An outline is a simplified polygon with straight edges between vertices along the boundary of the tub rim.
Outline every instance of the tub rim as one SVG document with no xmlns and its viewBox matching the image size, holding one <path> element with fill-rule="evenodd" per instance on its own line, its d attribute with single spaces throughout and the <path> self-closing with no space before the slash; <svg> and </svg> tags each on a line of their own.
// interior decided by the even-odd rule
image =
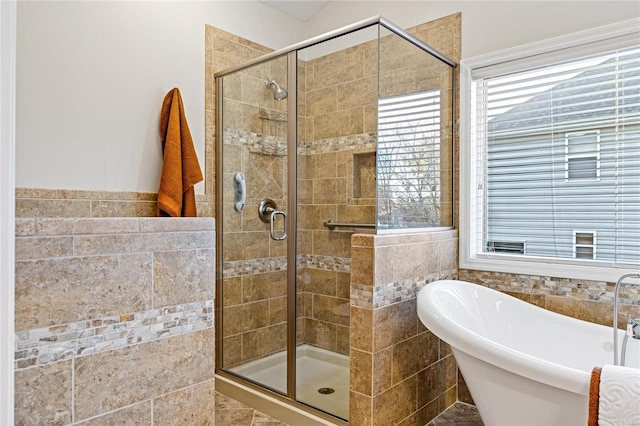
<svg viewBox="0 0 640 426">
<path fill-rule="evenodd" d="M 482 285 L 460 280 L 439 280 L 424 286 L 419 292 L 417 298 L 417 307 L 418 315 L 422 323 L 433 333 L 451 346 L 478 359 L 532 380 L 581 395 L 588 395 L 589 391 L 590 373 L 542 359 L 511 348 L 507 346 L 475 333 L 471 333 L 459 323 L 448 317 L 439 313 L 439 308 L 429 294 L 446 289 L 461 289 L 465 292 L 475 290 L 494 295 L 540 315 L 552 316 L 556 319 L 575 321 L 597 326 L 597 324 L 584 321 L 563 315 L 532 305 L 517 298 Z"/>
</svg>

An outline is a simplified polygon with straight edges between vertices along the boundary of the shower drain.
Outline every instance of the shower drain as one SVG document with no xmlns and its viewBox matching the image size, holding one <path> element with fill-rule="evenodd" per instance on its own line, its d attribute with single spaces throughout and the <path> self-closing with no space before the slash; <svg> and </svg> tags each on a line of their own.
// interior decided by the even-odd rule
<svg viewBox="0 0 640 426">
<path fill-rule="evenodd" d="M 334 393 L 335 391 L 333 388 L 325 387 L 318 389 L 318 393 L 326 395 Z"/>
</svg>

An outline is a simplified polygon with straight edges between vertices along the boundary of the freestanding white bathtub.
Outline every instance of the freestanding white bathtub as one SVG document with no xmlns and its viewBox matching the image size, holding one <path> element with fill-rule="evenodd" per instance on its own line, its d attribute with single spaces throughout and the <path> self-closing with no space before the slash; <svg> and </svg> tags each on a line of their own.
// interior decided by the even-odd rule
<svg viewBox="0 0 640 426">
<path fill-rule="evenodd" d="M 613 332 L 611 328 L 553 313 L 487 287 L 462 281 L 445 280 L 428 284 L 420 290 L 417 299 L 418 317 L 428 329 L 451 346 L 455 358 L 472 395 L 485 426 L 501 425 L 510 426 L 521 425 L 550 426 L 587 425 L 589 384 L 592 367 L 613 363 Z M 626 365 L 640 369 L 640 340 L 628 339 Z M 622 330 L 619 335 L 620 345 L 623 338 Z"/>
</svg>

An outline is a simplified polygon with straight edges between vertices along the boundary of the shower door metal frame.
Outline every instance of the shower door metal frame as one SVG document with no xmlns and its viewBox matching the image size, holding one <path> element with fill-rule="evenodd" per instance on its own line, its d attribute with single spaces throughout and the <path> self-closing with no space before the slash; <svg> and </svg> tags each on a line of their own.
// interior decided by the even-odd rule
<svg viewBox="0 0 640 426">
<path fill-rule="evenodd" d="M 297 79 L 298 51 L 347 34 L 375 25 L 379 25 L 423 50 L 427 53 L 452 67 L 452 100 L 455 110 L 456 71 L 457 63 L 420 40 L 384 18 L 378 15 L 306 40 L 256 58 L 240 65 L 231 67 L 215 73 L 216 95 L 216 159 L 215 163 L 216 189 L 216 291 L 215 313 L 216 349 L 216 374 L 239 382 L 248 387 L 265 392 L 269 395 L 303 410 L 338 424 L 348 424 L 336 417 L 296 400 L 296 322 L 297 268 L 296 263 L 297 245 L 297 125 Z M 223 369 L 223 308 L 222 304 L 223 296 L 223 236 L 221 231 L 223 224 L 223 205 L 222 201 L 223 185 L 222 162 L 223 138 L 223 77 L 235 72 L 286 55 L 287 57 L 287 87 L 289 94 L 287 102 L 287 183 L 288 187 L 287 206 L 287 341 L 287 395 L 275 391 L 241 376 L 229 372 Z M 455 120 L 452 120 L 452 135 L 455 135 Z M 452 152 L 453 163 L 456 153 Z"/>
</svg>

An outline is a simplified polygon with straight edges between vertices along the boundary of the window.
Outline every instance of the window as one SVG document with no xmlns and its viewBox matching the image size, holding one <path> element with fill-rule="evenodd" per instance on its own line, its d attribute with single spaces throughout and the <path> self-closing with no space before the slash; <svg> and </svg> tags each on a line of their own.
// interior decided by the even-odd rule
<svg viewBox="0 0 640 426">
<path fill-rule="evenodd" d="M 588 132 L 581 132 L 567 133 L 565 137 L 565 179 L 568 181 L 573 181 L 585 179 L 598 179 L 600 176 L 600 136 L 599 131 L 592 131 Z"/>
<path fill-rule="evenodd" d="M 581 259 L 595 259 L 596 239 L 595 232 L 587 231 L 574 231 L 574 257 Z"/>
<path fill-rule="evenodd" d="M 637 19 L 606 29 L 606 35 L 595 31 L 524 47 L 520 50 L 464 61 L 462 66 L 461 219 L 461 268 L 540 274 L 574 278 L 614 280 L 623 272 L 635 270 L 640 266 L 640 50 Z"/>
<path fill-rule="evenodd" d="M 499 253 L 518 254 L 525 254 L 524 242 L 517 242 L 495 241 L 488 241 L 486 251 L 489 252 Z"/>
<path fill-rule="evenodd" d="M 441 225 L 441 166 L 440 162 L 441 100 L 440 90 L 425 90 L 427 91 L 379 99 L 378 115 L 377 172 L 379 223 L 380 227 L 417 227 Z"/>
</svg>

